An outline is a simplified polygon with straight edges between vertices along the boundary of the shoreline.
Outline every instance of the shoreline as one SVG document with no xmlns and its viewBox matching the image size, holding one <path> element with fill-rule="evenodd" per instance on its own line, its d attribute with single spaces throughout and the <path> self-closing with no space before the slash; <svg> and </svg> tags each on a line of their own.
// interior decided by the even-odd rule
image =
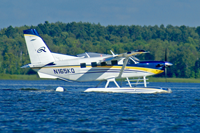
<svg viewBox="0 0 200 133">
<path fill-rule="evenodd" d="M 200 83 L 200 79 L 188 78 L 169 78 L 165 79 L 164 77 L 147 77 L 147 79 L 150 79 L 146 81 L 151 82 L 167 82 L 182 83 Z M 33 75 L 16 75 L 4 74 L 0 74 L 0 80 L 53 80 L 55 79 L 51 79 L 39 78 L 37 74 Z"/>
</svg>

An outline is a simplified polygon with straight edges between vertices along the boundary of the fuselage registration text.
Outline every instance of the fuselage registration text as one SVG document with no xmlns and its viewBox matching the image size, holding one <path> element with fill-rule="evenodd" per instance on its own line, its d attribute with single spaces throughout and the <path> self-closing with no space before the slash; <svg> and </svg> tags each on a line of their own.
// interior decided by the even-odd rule
<svg viewBox="0 0 200 133">
<path fill-rule="evenodd" d="M 75 73 L 75 70 L 72 68 L 68 68 L 70 69 L 63 68 L 65 69 L 53 69 L 55 75 L 56 74 L 62 74 Z"/>
</svg>

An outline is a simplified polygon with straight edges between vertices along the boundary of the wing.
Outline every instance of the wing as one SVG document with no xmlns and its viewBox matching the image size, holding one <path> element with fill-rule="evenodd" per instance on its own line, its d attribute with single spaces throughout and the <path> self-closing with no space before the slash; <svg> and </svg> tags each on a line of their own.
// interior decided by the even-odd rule
<svg viewBox="0 0 200 133">
<path fill-rule="evenodd" d="M 143 50 L 135 50 L 137 51 L 133 51 L 125 53 L 124 53 L 117 55 L 115 55 L 111 50 L 111 52 L 113 55 L 113 57 L 108 57 L 103 59 L 104 62 L 106 62 L 114 60 L 118 60 L 118 61 L 122 59 L 123 58 L 124 58 L 123 65 L 118 76 L 118 78 L 122 78 L 121 77 L 126 66 L 128 61 L 129 57 L 133 56 L 133 57 L 140 54 L 146 53 L 148 53 Z"/>
<path fill-rule="evenodd" d="M 134 56 L 145 53 L 148 53 L 143 50 L 135 50 L 137 51 L 126 52 L 128 53 L 119 54 L 118 57 L 127 57 Z"/>
<path fill-rule="evenodd" d="M 118 60 L 118 61 L 122 59 L 123 58 L 127 58 L 128 56 L 128 58 L 132 56 L 134 57 L 134 56 L 145 53 L 149 53 L 147 52 L 146 52 L 143 50 L 135 50 L 137 51 L 133 51 L 125 53 L 115 55 L 111 50 L 111 52 L 113 56 L 111 56 L 103 58 L 103 60 L 101 61 L 107 62 L 113 60 Z"/>
</svg>

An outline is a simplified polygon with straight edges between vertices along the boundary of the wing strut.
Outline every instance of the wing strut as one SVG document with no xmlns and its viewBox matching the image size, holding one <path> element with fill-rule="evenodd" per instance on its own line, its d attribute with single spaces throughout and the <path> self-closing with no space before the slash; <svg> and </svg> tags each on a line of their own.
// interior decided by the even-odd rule
<svg viewBox="0 0 200 133">
<path fill-rule="evenodd" d="M 120 79 L 121 77 L 123 72 L 127 64 L 129 57 L 126 57 L 124 61 L 123 65 L 118 76 Z"/>
</svg>

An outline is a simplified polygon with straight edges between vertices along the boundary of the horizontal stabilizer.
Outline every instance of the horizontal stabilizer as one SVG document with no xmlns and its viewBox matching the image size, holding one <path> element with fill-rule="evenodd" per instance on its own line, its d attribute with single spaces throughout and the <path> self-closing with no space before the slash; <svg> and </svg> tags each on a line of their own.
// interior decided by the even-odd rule
<svg viewBox="0 0 200 133">
<path fill-rule="evenodd" d="M 21 67 L 22 68 L 34 68 L 38 67 L 51 66 L 56 64 L 53 62 L 48 63 L 50 62 L 42 64 L 28 64 Z"/>
<path fill-rule="evenodd" d="M 21 67 L 22 68 L 30 68 L 29 64 L 27 64 Z"/>
</svg>

